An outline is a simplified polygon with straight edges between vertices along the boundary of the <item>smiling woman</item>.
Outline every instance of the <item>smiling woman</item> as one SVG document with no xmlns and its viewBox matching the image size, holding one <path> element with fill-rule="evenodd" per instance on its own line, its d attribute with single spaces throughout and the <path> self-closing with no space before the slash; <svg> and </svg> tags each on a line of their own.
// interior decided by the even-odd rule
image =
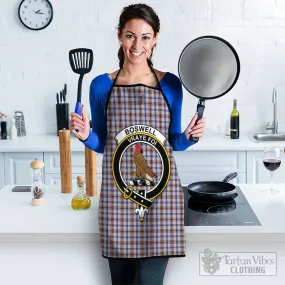
<svg viewBox="0 0 285 285">
<path fill-rule="evenodd" d="M 121 14 L 119 21 L 118 32 L 118 37 L 122 45 L 119 50 L 118 54 L 120 61 L 120 66 L 122 69 L 125 57 L 125 53 L 128 56 L 130 52 L 136 53 L 135 56 L 140 57 L 139 60 L 142 61 L 147 58 L 147 62 L 150 66 L 154 66 L 151 60 L 153 54 L 153 50 L 156 45 L 157 41 L 158 34 L 160 29 L 160 21 L 158 17 L 153 10 L 153 14 L 148 7 L 141 6 L 139 12 L 135 5 L 124 10 L 126 11 Z"/>
<path fill-rule="evenodd" d="M 181 131 L 182 86 L 178 77 L 170 72 L 163 72 L 153 68 L 152 55 L 157 42 L 160 29 L 160 21 L 155 11 L 145 4 L 134 4 L 124 8 L 120 16 L 117 35 L 121 45 L 118 52 L 119 70 L 99 75 L 93 79 L 90 88 L 90 102 L 92 118 L 92 132 L 83 106 L 81 116 L 71 112 L 70 129 L 87 147 L 95 151 L 104 153 L 102 168 L 102 181 L 100 194 L 99 223 L 102 256 L 108 258 L 113 284 L 162 285 L 169 258 L 185 256 L 184 207 L 184 195 L 173 154 L 174 150 L 184 150 L 195 143 L 189 141 L 189 136 L 194 133 L 198 137 L 203 137 L 204 117 L 194 126 L 198 114 L 195 114 L 185 131 Z M 139 283 L 134 280 L 138 275 Z"/>
<path fill-rule="evenodd" d="M 156 41 L 156 39 L 152 32 L 146 32 L 152 28 L 143 20 L 139 20 L 133 19 L 127 23 L 126 31 L 119 33 L 119 39 L 122 45 L 119 52 L 122 59 L 121 64 L 123 64 L 124 60 L 124 54 L 128 55 L 127 56 L 128 60 L 137 62 L 141 62 L 146 59 L 148 59 L 149 54 L 151 53 L 154 45 Z M 131 30 L 138 31 L 138 34 L 137 34 Z"/>
</svg>

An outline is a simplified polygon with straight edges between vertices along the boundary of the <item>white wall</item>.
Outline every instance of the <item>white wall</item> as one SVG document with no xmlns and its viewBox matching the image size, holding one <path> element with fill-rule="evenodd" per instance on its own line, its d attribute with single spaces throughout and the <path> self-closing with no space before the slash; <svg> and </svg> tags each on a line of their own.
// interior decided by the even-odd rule
<svg viewBox="0 0 285 285">
<path fill-rule="evenodd" d="M 55 105 L 57 92 L 67 83 L 68 87 L 67 98 L 73 110 L 76 98 L 78 76 L 71 71 L 68 59 L 68 51 L 73 48 L 86 47 L 93 49 L 95 58 L 92 72 L 85 77 L 83 83 L 83 104 L 88 105 L 89 85 L 93 77 L 101 73 L 114 71 L 118 66 L 117 54 L 118 44 L 116 29 L 120 12 L 124 5 L 137 1 L 105 0 L 82 0 L 78 1 L 62 0 L 51 0 L 54 8 L 54 18 L 52 24 L 44 30 L 38 32 L 29 30 L 20 23 L 17 13 L 20 0 L 0 1 L 0 111 L 8 114 L 10 119 L 16 110 L 22 110 L 25 115 L 27 134 L 56 133 Z M 237 85 L 224 97 L 217 100 L 206 102 L 205 117 L 207 117 L 207 128 L 215 129 L 220 125 L 222 130 L 231 111 L 233 98 L 237 98 L 241 117 L 241 132 L 261 130 L 273 117 L 273 108 L 271 100 L 273 86 L 277 88 L 279 104 L 278 113 L 280 131 L 285 131 L 285 118 L 283 110 L 285 103 L 285 0 L 153 0 L 143 2 L 150 4 L 157 11 L 161 21 L 161 35 L 154 58 L 156 68 L 177 74 L 177 64 L 180 53 L 187 43 L 196 37 L 209 34 L 223 37 L 235 47 L 239 55 L 241 63 L 241 73 Z M 184 90 L 183 119 L 182 124 L 184 129 L 195 111 L 198 100 Z"/>
</svg>

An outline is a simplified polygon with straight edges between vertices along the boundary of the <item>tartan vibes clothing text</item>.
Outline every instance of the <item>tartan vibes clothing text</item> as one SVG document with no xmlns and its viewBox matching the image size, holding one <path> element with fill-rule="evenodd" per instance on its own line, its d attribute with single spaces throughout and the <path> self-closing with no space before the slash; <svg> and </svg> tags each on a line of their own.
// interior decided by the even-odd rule
<svg viewBox="0 0 285 285">
<path fill-rule="evenodd" d="M 115 85 L 115 79 L 109 95 L 107 107 L 107 122 L 108 130 L 104 152 L 102 170 L 102 179 L 99 210 L 99 226 L 102 255 L 108 258 L 140 258 L 165 256 L 174 257 L 185 256 L 184 209 L 184 196 L 180 180 L 177 171 L 172 148 L 168 141 L 169 126 L 171 121 L 171 114 L 161 88 L 150 87 L 143 84 L 127 85 Z"/>
</svg>

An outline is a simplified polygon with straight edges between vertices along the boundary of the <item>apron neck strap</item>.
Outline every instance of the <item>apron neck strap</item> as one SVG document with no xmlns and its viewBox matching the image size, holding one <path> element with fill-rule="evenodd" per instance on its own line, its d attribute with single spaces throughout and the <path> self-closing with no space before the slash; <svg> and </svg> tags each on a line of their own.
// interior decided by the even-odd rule
<svg viewBox="0 0 285 285">
<path fill-rule="evenodd" d="M 157 81 L 158 86 L 159 84 L 159 89 L 162 90 L 161 87 L 160 82 L 154 70 L 151 66 L 149 66 L 151 70 L 155 76 Z M 116 81 L 119 74 L 122 69 L 123 68 L 120 68 L 113 82 L 112 87 L 114 86 Z"/>
<path fill-rule="evenodd" d="M 151 70 L 155 76 L 157 81 L 158 86 L 159 84 L 159 89 L 162 90 L 159 79 L 158 78 L 154 70 L 151 66 L 149 66 Z"/>
<path fill-rule="evenodd" d="M 121 70 L 121 68 L 120 68 L 114 80 L 112 85 L 114 86 L 118 76 Z"/>
</svg>

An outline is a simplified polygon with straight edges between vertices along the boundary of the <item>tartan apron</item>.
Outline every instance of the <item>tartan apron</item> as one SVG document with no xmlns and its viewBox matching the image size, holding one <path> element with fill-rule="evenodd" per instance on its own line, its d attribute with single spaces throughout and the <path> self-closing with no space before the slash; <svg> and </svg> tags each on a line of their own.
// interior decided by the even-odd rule
<svg viewBox="0 0 285 285">
<path fill-rule="evenodd" d="M 136 258 L 159 257 L 185 257 L 184 208 L 184 194 L 177 171 L 172 148 L 168 141 L 169 128 L 171 121 L 171 113 L 158 79 L 153 69 L 152 70 L 157 79 L 159 88 L 147 86 L 143 84 L 119 85 L 115 84 L 119 71 L 112 85 L 106 105 L 107 123 L 107 134 L 102 165 L 102 178 L 99 207 L 99 222 L 100 242 L 102 250 L 102 256 L 108 258 Z"/>
</svg>

